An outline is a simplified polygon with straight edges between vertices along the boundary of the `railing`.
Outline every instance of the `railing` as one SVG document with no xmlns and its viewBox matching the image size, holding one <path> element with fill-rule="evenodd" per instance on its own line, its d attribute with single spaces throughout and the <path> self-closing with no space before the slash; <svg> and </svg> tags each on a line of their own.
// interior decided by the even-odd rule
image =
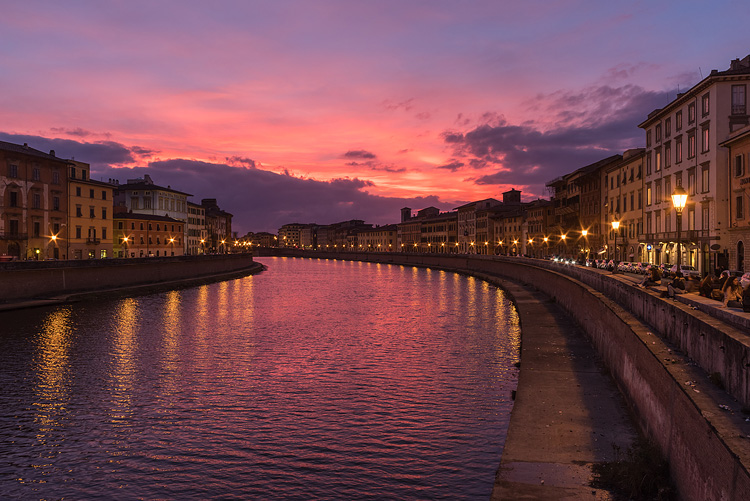
<svg viewBox="0 0 750 501">
<path fill-rule="evenodd" d="M 14 233 L 6 231 L 7 232 L 0 232 L 0 239 L 5 240 L 24 240 L 28 239 L 29 234 L 25 233 Z"/>
<path fill-rule="evenodd" d="M 677 231 L 669 231 L 671 232 L 649 233 L 645 233 L 645 241 L 650 242 L 654 242 L 658 241 L 665 242 L 677 242 Z M 710 236 L 710 230 L 685 230 L 680 232 L 680 241 L 704 239 Z"/>
<path fill-rule="evenodd" d="M 96 245 L 100 244 L 101 240 L 97 238 L 87 238 L 86 244 Z"/>
<path fill-rule="evenodd" d="M 742 105 L 733 104 L 731 107 L 731 114 L 734 115 L 745 115 L 746 113 L 746 107 L 743 103 Z"/>
</svg>

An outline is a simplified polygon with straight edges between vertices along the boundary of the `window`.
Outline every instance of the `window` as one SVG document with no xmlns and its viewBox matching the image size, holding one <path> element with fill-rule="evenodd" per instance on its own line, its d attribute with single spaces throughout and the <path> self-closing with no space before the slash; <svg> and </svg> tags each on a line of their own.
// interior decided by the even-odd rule
<svg viewBox="0 0 750 501">
<path fill-rule="evenodd" d="M 139 199 L 136 197 L 131 197 L 131 209 L 134 210 L 138 210 L 139 208 Z"/>
<path fill-rule="evenodd" d="M 82 227 L 80 226 L 76 226 L 76 232 L 75 232 L 77 240 L 82 238 Z"/>
<path fill-rule="evenodd" d="M 124 224 L 121 220 L 119 223 L 118 221 L 118 229 L 122 230 L 123 228 L 124 230 Z"/>
<path fill-rule="evenodd" d="M 658 148 L 655 152 L 655 171 L 657 172 L 661 171 L 661 148 Z"/>
<path fill-rule="evenodd" d="M 80 205 L 76 205 L 76 217 L 82 217 L 82 206 Z"/>
<path fill-rule="evenodd" d="M 664 147 L 664 160 L 665 168 L 669 168 L 671 165 L 671 147 L 670 143 L 666 143 Z"/>
<path fill-rule="evenodd" d="M 17 178 L 18 176 L 18 166 L 13 164 L 9 165 L 9 177 L 13 178 Z"/>
<path fill-rule="evenodd" d="M 709 93 L 707 93 L 702 96 L 701 100 L 701 104 L 702 116 L 704 117 L 708 115 L 709 115 L 710 109 L 710 104 Z"/>
<path fill-rule="evenodd" d="M 71 167 L 70 174 L 70 178 L 72 179 L 76 179 L 76 171 L 75 167 Z"/>
<path fill-rule="evenodd" d="M 665 177 L 664 180 L 664 193 L 668 203 L 670 202 L 671 194 L 672 194 L 671 185 L 671 181 L 669 177 Z"/>
<path fill-rule="evenodd" d="M 631 192 L 630 197 L 630 205 L 632 211 L 635 207 L 634 202 L 634 192 Z"/>
<path fill-rule="evenodd" d="M 675 116 L 675 130 L 679 132 L 682 128 L 682 111 L 678 111 Z"/>
<path fill-rule="evenodd" d="M 693 124 L 695 121 L 695 114 L 696 110 L 695 107 L 695 103 L 690 103 L 688 107 L 688 124 Z"/>
<path fill-rule="evenodd" d="M 59 171 L 55 170 L 52 175 L 52 183 L 58 185 L 56 184 L 60 184 L 60 182 Z"/>
<path fill-rule="evenodd" d="M 710 191 L 710 174 L 709 165 L 704 165 L 701 170 L 701 188 L 703 193 Z"/>
<path fill-rule="evenodd" d="M 10 195 L 9 204 L 10 207 L 18 207 L 18 192 L 12 191 L 8 194 Z"/>
<path fill-rule="evenodd" d="M 692 132 L 688 134 L 688 158 L 692 158 L 695 157 L 696 153 L 696 141 L 695 134 L 696 133 Z"/>
<path fill-rule="evenodd" d="M 144 198 L 144 209 L 150 209 L 151 207 L 151 198 Z"/>
<path fill-rule="evenodd" d="M 89 198 L 93 199 L 94 197 L 95 199 L 94 189 L 90 189 Z"/>
<path fill-rule="evenodd" d="M 665 138 L 669 138 L 671 135 L 671 118 L 667 118 L 664 123 L 665 133 Z"/>
<path fill-rule="evenodd" d="M 695 195 L 696 191 L 696 178 L 695 169 L 690 169 L 688 172 L 688 192 L 690 196 Z"/>
<path fill-rule="evenodd" d="M 652 185 L 648 184 L 646 190 L 646 205 L 649 206 L 652 204 L 652 195 L 651 186 Z"/>
<path fill-rule="evenodd" d="M 736 197 L 736 214 L 735 218 L 738 219 L 744 219 L 743 204 L 743 197 L 744 196 L 740 195 Z"/>
<path fill-rule="evenodd" d="M 671 232 L 671 221 L 672 221 L 671 217 L 671 213 L 672 213 L 671 209 L 666 209 L 664 213 L 664 222 L 665 220 L 664 231 L 667 232 Z"/>
<path fill-rule="evenodd" d="M 736 155 L 734 165 L 735 163 L 734 176 L 737 177 L 741 177 L 744 173 L 744 156 L 742 155 Z"/>
<path fill-rule="evenodd" d="M 143 230 L 144 228 L 144 227 L 143 223 L 140 223 L 140 230 Z"/>
<path fill-rule="evenodd" d="M 703 206 L 702 209 L 702 227 L 704 230 L 709 228 L 710 226 L 710 214 L 709 207 L 707 206 Z"/>
<path fill-rule="evenodd" d="M 157 224 L 157 231 L 161 231 L 161 229 L 160 224 Z"/>
<path fill-rule="evenodd" d="M 651 146 L 651 130 L 647 130 L 646 135 L 646 146 L 647 148 Z"/>
<path fill-rule="evenodd" d="M 662 131 L 661 124 L 657 124 L 655 127 L 655 139 L 656 143 L 659 143 L 661 140 L 661 133 Z"/>
<path fill-rule="evenodd" d="M 642 209 L 642 190 L 639 190 L 638 193 L 638 209 Z"/>
<path fill-rule="evenodd" d="M 102 208 L 102 219 L 105 220 L 107 219 L 107 210 L 106 208 Z"/>
<path fill-rule="evenodd" d="M 107 200 L 107 192 L 104 190 L 102 190 L 102 200 Z"/>
<path fill-rule="evenodd" d="M 647 233 L 651 233 L 653 232 L 652 221 L 652 214 L 649 212 L 646 217 L 647 219 Z"/>
<path fill-rule="evenodd" d="M 152 224 L 150 223 L 148 223 L 148 230 L 152 230 Z"/>
<path fill-rule="evenodd" d="M 33 224 L 33 233 L 35 237 L 39 237 L 41 233 L 41 223 L 37 221 L 36 220 Z"/>
<path fill-rule="evenodd" d="M 652 170 L 651 165 L 652 164 L 651 157 L 651 153 L 649 150 L 646 155 L 646 176 L 650 175 Z"/>
<path fill-rule="evenodd" d="M 675 140 L 675 163 L 681 163 L 682 161 L 682 152 L 683 154 L 682 145 L 682 139 L 681 137 Z"/>
<path fill-rule="evenodd" d="M 38 209 L 41 208 L 41 195 L 38 193 L 34 193 L 32 197 L 32 208 Z"/>
<path fill-rule="evenodd" d="M 661 212 L 656 210 L 655 215 L 655 225 L 654 229 L 656 233 L 662 232 L 661 231 Z"/>
<path fill-rule="evenodd" d="M 660 181 L 656 181 L 654 187 L 655 185 L 655 197 L 654 201 L 657 205 L 658 204 L 662 202 L 662 192 L 661 187 L 662 189 L 661 183 Z"/>
<path fill-rule="evenodd" d="M 92 206 L 91 205 L 89 212 L 89 216 L 90 218 L 94 218 L 95 216 L 95 208 Z"/>
<path fill-rule="evenodd" d="M 32 180 L 35 181 L 40 181 L 41 177 L 41 173 L 39 168 L 38 167 L 34 167 L 32 170 Z"/>
<path fill-rule="evenodd" d="M 706 125 L 702 127 L 702 153 L 708 152 L 709 150 L 710 133 L 710 129 L 708 125 Z"/>
<path fill-rule="evenodd" d="M 107 239 L 107 227 L 102 227 L 101 230 L 102 239 L 105 240 Z"/>
<path fill-rule="evenodd" d="M 732 85 L 732 94 L 731 113 L 734 115 L 746 115 L 746 85 Z"/>
<path fill-rule="evenodd" d="M 80 197 L 81 195 L 81 187 L 77 187 L 75 188 L 76 196 Z"/>
<path fill-rule="evenodd" d="M 691 207 L 688 211 L 688 230 L 690 231 L 695 230 L 695 209 Z"/>
<path fill-rule="evenodd" d="M 60 197 L 58 196 L 54 196 L 53 199 L 53 210 L 60 210 Z"/>
</svg>

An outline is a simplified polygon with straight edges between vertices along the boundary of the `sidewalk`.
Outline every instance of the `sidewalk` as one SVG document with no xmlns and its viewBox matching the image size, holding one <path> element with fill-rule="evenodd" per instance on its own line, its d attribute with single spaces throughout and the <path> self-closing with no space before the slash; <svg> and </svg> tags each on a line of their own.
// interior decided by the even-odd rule
<svg viewBox="0 0 750 501">
<path fill-rule="evenodd" d="M 586 337 L 563 310 L 544 295 L 502 280 L 501 286 L 512 295 L 519 314 L 522 328 L 521 368 L 516 399 L 512 413 L 507 437 L 492 496 L 493 500 L 527 499 L 540 500 L 612 500 L 610 492 L 590 487 L 591 464 L 614 460 L 613 444 L 626 451 L 638 435 L 629 418 L 623 398 Z"/>
</svg>

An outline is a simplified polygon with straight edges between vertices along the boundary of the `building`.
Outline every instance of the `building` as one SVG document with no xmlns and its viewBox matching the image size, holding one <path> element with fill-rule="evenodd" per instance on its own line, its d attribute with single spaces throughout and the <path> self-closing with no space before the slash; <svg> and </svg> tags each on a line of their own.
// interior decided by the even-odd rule
<svg viewBox="0 0 750 501">
<path fill-rule="evenodd" d="M 186 251 L 187 255 L 199 255 L 205 253 L 208 234 L 206 225 L 205 208 L 201 205 L 196 204 L 192 202 L 187 202 L 188 213 L 187 228 L 187 244 Z"/>
<path fill-rule="evenodd" d="M 653 250 L 641 244 L 640 236 L 643 228 L 643 170 L 644 148 L 626 150 L 620 159 L 605 166 L 600 175 L 602 190 L 598 206 L 603 208 L 599 222 L 600 234 L 604 236 L 603 240 L 598 240 L 596 247 L 600 247 L 599 255 L 618 261 L 646 261 L 653 262 Z M 612 224 L 613 220 L 618 222 L 617 241 L 615 242 L 615 231 Z"/>
<path fill-rule="evenodd" d="M 215 198 L 201 199 L 201 205 L 205 211 L 207 238 L 207 250 L 213 253 L 224 253 L 228 252 L 232 243 L 232 219 L 233 215 L 220 209 Z"/>
<path fill-rule="evenodd" d="M 68 179 L 68 220 L 67 224 L 68 232 L 65 245 L 68 257 L 74 260 L 108 258 L 113 256 L 113 195 L 115 186 L 109 183 L 92 180 L 90 176 L 90 164 L 71 160 L 69 164 Z"/>
<path fill-rule="evenodd" d="M 750 81 L 750 55 L 741 60 L 735 59 L 725 71 L 712 70 L 710 74 L 664 107 L 653 111 L 639 126 L 646 134 L 644 189 L 644 230 L 640 236 L 643 244 L 652 248 L 655 263 L 676 263 L 678 221 L 676 211 L 672 209 L 670 197 L 676 186 L 682 186 L 688 192 L 688 201 L 680 217 L 681 263 L 696 266 L 701 272 L 729 266 L 730 218 L 730 179 L 728 175 L 729 151 L 721 146 L 732 134 L 750 123 L 747 107 L 747 86 Z"/>
<path fill-rule="evenodd" d="M 489 215 L 486 212 L 480 215 L 480 229 L 477 228 L 477 212 L 484 210 L 500 205 L 501 202 L 493 198 L 490 198 L 482 200 L 468 203 L 455 209 L 457 212 L 457 238 L 458 248 L 460 253 L 477 254 L 477 249 L 478 235 L 483 238 L 482 247 L 484 247 L 484 243 L 490 236 L 487 229 Z"/>
<path fill-rule="evenodd" d="M 750 126 L 746 126 L 730 134 L 729 138 L 719 145 L 728 150 L 729 202 L 728 259 L 728 269 L 746 272 L 750 271 L 750 171 L 748 167 L 750 163 Z"/>
<path fill-rule="evenodd" d="M 46 153 L 30 148 L 27 144 L 21 145 L 0 141 L 0 255 L 6 255 L 18 259 L 68 259 L 68 254 L 65 245 L 67 234 L 67 175 L 68 161 L 56 157 L 54 151 Z"/>
<path fill-rule="evenodd" d="M 163 187 L 155 184 L 147 173 L 143 178 L 129 179 L 126 184 L 117 184 L 115 194 L 115 206 L 125 208 L 125 212 L 130 212 L 137 214 L 158 215 L 175 219 L 185 223 L 181 225 L 185 232 L 181 240 L 187 247 L 188 211 L 188 205 L 187 198 L 192 195 L 171 189 L 171 186 Z"/>
<path fill-rule="evenodd" d="M 301 248 L 306 249 L 317 249 L 317 231 L 318 225 L 314 224 L 304 224 L 300 230 L 300 244 Z"/>
<path fill-rule="evenodd" d="M 184 221 L 164 216 L 126 212 L 121 208 L 114 216 L 113 249 L 116 257 L 124 258 L 145 257 L 161 257 L 182 256 L 184 252 Z"/>
<path fill-rule="evenodd" d="M 278 232 L 279 240 L 279 247 L 300 247 L 301 244 L 300 235 L 302 229 L 305 225 L 298 223 L 289 223 L 280 227 Z"/>
<path fill-rule="evenodd" d="M 379 226 L 373 228 L 361 229 L 357 230 L 357 248 L 364 251 L 387 252 L 393 252 L 397 250 L 398 229 L 396 223 L 391 225 Z"/>
</svg>

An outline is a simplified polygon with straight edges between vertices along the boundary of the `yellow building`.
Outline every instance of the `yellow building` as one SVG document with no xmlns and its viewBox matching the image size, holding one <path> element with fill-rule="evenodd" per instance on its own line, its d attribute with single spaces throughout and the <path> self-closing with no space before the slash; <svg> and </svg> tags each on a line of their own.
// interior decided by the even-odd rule
<svg viewBox="0 0 750 501">
<path fill-rule="evenodd" d="M 728 265 L 729 269 L 746 272 L 750 271 L 750 168 L 750 125 L 733 132 L 727 140 L 719 145 L 729 150 L 728 176 L 730 185 L 729 208 L 729 218 Z"/>
<path fill-rule="evenodd" d="M 69 165 L 68 202 L 68 224 L 67 239 L 65 243 L 66 253 L 69 259 L 96 259 L 113 257 L 112 231 L 113 197 L 114 186 L 109 183 L 91 180 L 89 164 L 71 160 Z"/>
</svg>

